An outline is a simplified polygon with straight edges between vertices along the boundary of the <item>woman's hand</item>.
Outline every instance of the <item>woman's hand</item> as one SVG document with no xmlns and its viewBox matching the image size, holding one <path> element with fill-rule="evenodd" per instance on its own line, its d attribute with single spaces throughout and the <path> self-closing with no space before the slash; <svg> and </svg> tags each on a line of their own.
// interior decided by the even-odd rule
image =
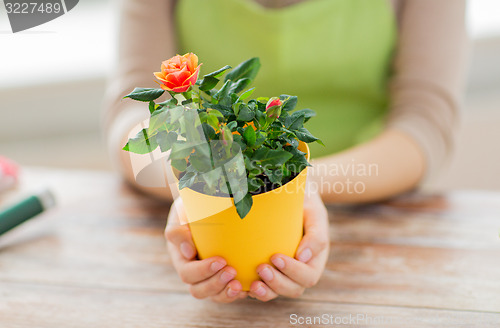
<svg viewBox="0 0 500 328">
<path fill-rule="evenodd" d="M 314 286 L 320 278 L 326 264 L 329 252 L 329 244 L 328 213 L 318 193 L 309 196 L 307 192 L 304 204 L 304 228 L 305 234 L 299 245 L 295 259 L 282 254 L 276 254 L 271 257 L 271 261 L 274 265 L 274 267 L 268 264 L 262 264 L 258 266 L 257 271 L 262 280 L 253 282 L 248 295 L 262 301 L 268 301 L 273 299 L 280 295 L 294 298 L 301 296 L 305 289 Z"/>
<path fill-rule="evenodd" d="M 165 233 L 167 240 L 167 246 L 173 262 L 173 264 L 182 281 L 190 285 L 190 291 L 193 296 L 200 299 L 206 298 L 210 298 L 214 301 L 224 303 L 228 303 L 247 296 L 247 293 L 242 291 L 242 287 L 240 282 L 234 279 L 237 270 L 227 265 L 226 261 L 221 257 L 214 257 L 202 260 L 196 260 L 196 249 L 194 245 L 189 227 L 187 224 L 182 225 L 178 222 L 185 222 L 186 217 L 181 198 L 177 198 L 172 205 L 169 213 L 167 225 Z"/>
</svg>

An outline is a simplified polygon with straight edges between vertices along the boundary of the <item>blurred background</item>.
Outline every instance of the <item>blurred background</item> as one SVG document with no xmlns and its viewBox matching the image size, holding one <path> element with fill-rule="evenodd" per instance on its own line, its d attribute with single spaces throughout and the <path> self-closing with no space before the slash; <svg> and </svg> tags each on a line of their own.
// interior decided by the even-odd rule
<svg viewBox="0 0 500 328">
<path fill-rule="evenodd" d="M 22 165 L 77 169 L 111 170 L 100 133 L 99 119 L 102 99 L 105 91 L 106 79 L 113 68 L 117 43 L 118 21 L 116 14 L 117 0 L 82 0 L 75 9 L 55 20 L 29 30 L 12 34 L 4 5 L 0 5 L 0 155 L 9 157 Z M 442 176 L 426 188 L 434 190 L 443 190 L 459 188 L 500 190 L 500 63 L 500 0 L 469 0 L 467 16 L 472 48 L 470 56 L 469 71 L 465 96 L 463 122 L 459 137 L 458 147 L 448 169 L 444 170 Z"/>
</svg>

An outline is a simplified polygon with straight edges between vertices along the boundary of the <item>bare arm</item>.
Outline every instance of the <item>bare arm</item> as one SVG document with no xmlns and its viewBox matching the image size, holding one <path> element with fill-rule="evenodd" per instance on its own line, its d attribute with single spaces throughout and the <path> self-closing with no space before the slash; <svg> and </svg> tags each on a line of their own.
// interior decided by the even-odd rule
<svg viewBox="0 0 500 328">
<path fill-rule="evenodd" d="M 318 188 L 324 201 L 328 203 L 360 203 L 380 200 L 405 191 L 415 186 L 420 180 L 425 169 L 425 158 L 420 148 L 412 138 L 396 130 L 388 130 L 376 138 L 366 143 L 343 152 L 313 161 L 313 168 L 310 173 L 313 190 Z"/>
</svg>

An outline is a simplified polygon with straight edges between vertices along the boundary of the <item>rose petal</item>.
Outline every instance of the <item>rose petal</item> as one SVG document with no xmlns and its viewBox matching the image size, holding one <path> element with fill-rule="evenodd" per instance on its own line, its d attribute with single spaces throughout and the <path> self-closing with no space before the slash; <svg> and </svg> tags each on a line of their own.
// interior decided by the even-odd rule
<svg viewBox="0 0 500 328">
<path fill-rule="evenodd" d="M 167 82 L 167 80 L 165 78 L 165 74 L 161 72 L 155 72 L 152 74 L 154 74 L 156 78 L 163 82 Z"/>
<path fill-rule="evenodd" d="M 184 86 L 180 86 L 172 89 L 173 92 L 175 92 L 179 93 L 187 91 L 187 90 L 190 86 L 191 85 L 188 85 Z"/>
<path fill-rule="evenodd" d="M 185 83 L 185 81 L 189 79 L 190 75 L 191 75 L 189 71 L 185 70 L 181 71 L 180 71 L 170 74 L 173 75 L 174 75 L 179 82 L 180 83 L 177 83 L 178 86 L 186 84 Z"/>
<path fill-rule="evenodd" d="M 198 59 L 197 55 L 193 54 L 194 53 L 190 53 L 185 55 L 187 60 L 187 66 L 189 70 L 191 73 L 195 71 L 198 65 Z"/>
<path fill-rule="evenodd" d="M 188 83 L 191 85 L 194 85 L 196 83 L 198 76 L 201 65 L 200 63 L 200 66 L 198 66 L 192 75 L 188 78 L 184 84 L 187 82 Z"/>
</svg>

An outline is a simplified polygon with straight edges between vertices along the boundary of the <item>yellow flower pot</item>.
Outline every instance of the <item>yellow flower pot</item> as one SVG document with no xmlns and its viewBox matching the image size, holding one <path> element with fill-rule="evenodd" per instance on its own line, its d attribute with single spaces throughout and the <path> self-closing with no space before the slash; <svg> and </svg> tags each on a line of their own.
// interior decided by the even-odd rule
<svg viewBox="0 0 500 328">
<path fill-rule="evenodd" d="M 282 253 L 293 258 L 303 234 L 303 204 L 307 171 L 307 167 L 291 181 L 281 187 L 265 193 L 253 196 L 253 206 L 245 218 L 241 219 L 237 213 L 231 198 L 206 195 L 186 188 L 179 191 L 184 204 L 193 239 L 201 259 L 217 256 L 225 258 L 228 264 L 236 269 L 237 273 L 236 279 L 240 281 L 244 290 L 248 291 L 252 282 L 260 279 L 255 269 L 259 264 L 270 263 L 270 257 L 276 253 Z M 298 148 L 307 154 L 309 160 L 309 150 L 307 144 L 301 143 Z"/>
</svg>

